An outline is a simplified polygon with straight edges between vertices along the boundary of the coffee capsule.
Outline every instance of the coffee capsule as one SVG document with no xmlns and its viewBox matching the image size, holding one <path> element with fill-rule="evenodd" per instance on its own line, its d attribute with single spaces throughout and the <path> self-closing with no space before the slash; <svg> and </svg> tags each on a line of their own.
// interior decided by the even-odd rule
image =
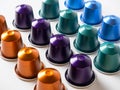
<svg viewBox="0 0 120 90">
<path fill-rule="evenodd" d="M 46 68 L 42 70 L 38 73 L 37 79 L 37 83 L 35 87 L 34 86 L 34 90 L 66 90 L 64 85 L 62 84 L 61 77 L 59 71 L 55 70 L 57 69 L 50 68 Z"/>
<path fill-rule="evenodd" d="M 112 73 L 117 72 L 120 68 L 120 51 L 119 53 L 120 49 L 118 46 L 111 42 L 103 42 L 105 43 L 101 44 L 99 51 L 97 55 L 94 60 L 94 64 L 96 68 L 100 71 L 108 73 Z"/>
<path fill-rule="evenodd" d="M 76 54 L 72 56 L 70 60 L 70 64 L 67 70 L 66 69 L 65 77 L 68 82 L 69 82 L 69 84 L 77 88 L 82 88 L 86 87 L 91 84 L 92 84 L 95 79 L 95 75 L 92 69 L 92 63 L 90 57 L 85 54 Z"/>
<path fill-rule="evenodd" d="M 79 10 L 83 8 L 84 6 L 84 0 L 65 0 L 65 6 L 70 9 L 77 10 Z"/>
<path fill-rule="evenodd" d="M 105 16 L 103 19 L 103 21 L 100 29 L 99 30 L 98 34 L 100 38 L 102 38 L 104 40 L 111 41 L 115 41 L 120 40 L 120 18 L 114 15 L 107 15 L 109 16 Z"/>
<path fill-rule="evenodd" d="M 55 19 L 59 17 L 59 4 L 58 0 L 42 0 L 41 10 L 39 11 L 39 15 L 44 18 L 47 19 Z"/>
<path fill-rule="evenodd" d="M 44 19 L 35 19 L 32 23 L 31 32 L 28 38 L 31 43 L 35 45 L 40 46 L 48 45 L 50 41 L 50 38 L 52 34 L 51 35 L 51 30 L 50 23 L 48 22 Z"/>
<path fill-rule="evenodd" d="M 56 26 L 57 31 L 63 34 L 70 35 L 77 33 L 79 26 L 78 22 L 77 13 L 71 10 L 64 10 L 60 12 L 60 15 L 58 24 Z"/>
<path fill-rule="evenodd" d="M 97 29 L 89 25 L 83 25 L 79 28 L 76 39 L 74 40 L 74 44 L 73 42 L 75 48 L 79 51 L 87 53 L 90 53 L 95 51 L 99 48 L 100 44 L 98 40 L 97 31 Z"/>
<path fill-rule="evenodd" d="M 100 24 L 102 21 L 102 8 L 101 3 L 97 2 L 99 1 L 90 0 L 90 1 L 85 2 L 85 5 L 83 13 L 82 13 L 80 18 L 83 22 L 87 24 L 92 25 Z"/>
<path fill-rule="evenodd" d="M 57 35 L 53 35 L 50 39 L 50 42 L 49 47 L 46 53 L 46 56 L 49 61 L 56 64 L 64 64 L 68 62 L 69 62 L 70 58 L 72 55 L 73 54 L 71 49 L 70 46 L 70 42 L 69 38 L 65 36 L 60 34 L 55 34 Z"/>
<path fill-rule="evenodd" d="M 30 29 L 31 27 L 31 23 L 34 18 L 33 11 L 31 6 L 26 4 L 23 4 L 16 6 L 15 11 L 15 19 L 13 21 L 13 25 L 18 28 L 21 29 L 23 29 L 23 30 L 26 29 Z M 21 31 L 22 31 L 22 30 L 21 30 Z"/>
<path fill-rule="evenodd" d="M 0 15 L 0 42 L 1 40 L 1 35 L 4 31 L 8 30 L 8 29 L 5 17 L 2 15 Z"/>
<path fill-rule="evenodd" d="M 6 60 L 11 61 L 16 60 L 17 59 L 17 55 L 19 50 L 24 47 L 24 46 L 21 36 L 20 32 L 16 30 L 8 30 L 4 32 L 3 32 L 1 36 L 1 57 Z"/>
<path fill-rule="evenodd" d="M 27 81 L 34 80 L 37 76 L 38 72 L 44 68 L 44 64 L 41 62 L 38 50 L 34 48 L 30 47 L 26 47 L 21 49 L 20 50 L 18 53 L 18 59 L 17 63 L 15 67 L 15 71 L 18 77 L 23 80 Z"/>
</svg>

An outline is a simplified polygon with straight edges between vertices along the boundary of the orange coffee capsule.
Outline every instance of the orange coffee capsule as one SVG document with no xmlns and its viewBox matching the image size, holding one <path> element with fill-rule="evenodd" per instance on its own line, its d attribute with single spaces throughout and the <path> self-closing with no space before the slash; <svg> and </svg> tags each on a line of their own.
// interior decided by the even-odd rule
<svg viewBox="0 0 120 90">
<path fill-rule="evenodd" d="M 2 55 L 1 56 L 5 57 L 7 59 L 13 59 L 17 58 L 18 51 L 25 46 L 23 45 L 25 44 L 23 44 L 20 32 L 16 30 L 8 30 L 4 32 L 3 32 L 1 36 L 1 53 Z"/>
<path fill-rule="evenodd" d="M 0 15 L 0 41 L 1 39 L 1 35 L 4 31 L 8 30 L 8 27 L 7 26 L 5 17 L 2 15 Z"/>
<path fill-rule="evenodd" d="M 33 80 L 36 78 L 39 71 L 44 68 L 44 66 L 40 59 L 39 53 L 37 49 L 30 47 L 24 47 L 26 48 L 22 48 L 18 53 L 18 58 L 17 65 L 15 67 L 15 71 L 18 76 L 23 80 L 28 80 L 26 81 Z"/>
<path fill-rule="evenodd" d="M 37 79 L 37 83 L 35 87 L 34 86 L 34 90 L 65 90 L 65 86 L 62 84 L 61 79 L 60 73 L 55 69 L 51 68 L 46 68 L 42 70 L 38 73 Z"/>
</svg>

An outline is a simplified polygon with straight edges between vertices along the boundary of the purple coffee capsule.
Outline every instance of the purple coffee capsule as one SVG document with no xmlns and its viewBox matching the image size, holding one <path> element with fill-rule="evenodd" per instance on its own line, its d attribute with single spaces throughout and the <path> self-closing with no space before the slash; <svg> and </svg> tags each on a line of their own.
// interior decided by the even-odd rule
<svg viewBox="0 0 120 90">
<path fill-rule="evenodd" d="M 65 77 L 68 82 L 72 85 L 78 87 L 84 87 L 90 85 L 95 79 L 95 75 L 93 71 L 92 70 L 92 63 L 90 57 L 85 54 L 75 54 L 77 55 L 73 55 L 70 60 L 70 65 L 68 69 L 66 70 Z"/>
<path fill-rule="evenodd" d="M 51 33 L 50 23 L 44 19 L 37 19 L 33 20 L 31 28 L 31 32 L 28 38 L 31 43 L 38 46 L 48 45 L 50 41 Z"/>
<path fill-rule="evenodd" d="M 70 46 L 70 42 L 69 38 L 65 36 L 60 34 L 55 34 L 57 35 L 53 35 L 50 39 L 50 42 L 49 47 L 46 53 L 46 56 L 49 61 L 56 64 L 64 64 L 68 62 L 69 62 L 70 58 L 72 55 L 73 54 L 71 49 Z"/>
<path fill-rule="evenodd" d="M 34 18 L 33 11 L 32 7 L 30 5 L 22 4 L 17 6 L 16 5 L 15 14 L 15 19 L 13 21 L 13 25 L 18 28 L 21 29 L 30 29 L 31 27 L 31 23 Z"/>
</svg>

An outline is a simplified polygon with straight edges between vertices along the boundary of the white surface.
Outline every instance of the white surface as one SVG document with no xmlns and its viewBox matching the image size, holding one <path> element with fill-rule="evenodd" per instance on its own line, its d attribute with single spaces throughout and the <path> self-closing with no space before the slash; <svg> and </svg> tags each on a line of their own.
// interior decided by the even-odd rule
<svg viewBox="0 0 120 90">
<path fill-rule="evenodd" d="M 16 62 L 11 62 L 5 61 L 1 59 L 0 60 L 0 90 L 33 90 L 34 86 L 36 83 L 36 81 L 30 82 L 26 82 L 21 80 L 15 75 L 14 68 L 16 64 Z M 40 18 L 39 14 L 38 16 L 38 11 L 40 10 L 41 4 L 41 0 L 0 0 L 0 14 L 4 15 L 6 19 L 8 27 L 11 29 L 16 29 L 12 24 L 12 20 L 14 19 L 15 9 L 16 6 L 20 4 L 24 4 L 25 3 L 30 5 L 33 7 L 34 13 L 35 18 Z M 120 73 L 113 75 L 105 75 L 99 72 L 95 69 L 94 65 L 93 64 L 93 69 L 96 75 L 96 79 L 95 83 L 91 86 L 83 90 L 120 90 Z M 82 89 L 77 89 L 70 86 L 66 81 L 64 77 L 65 70 L 67 69 L 68 65 L 62 66 L 55 66 L 49 63 L 46 58 L 45 55 L 45 53 L 48 47 L 44 47 L 46 48 L 37 48 L 39 51 L 41 59 L 41 61 L 43 61 L 46 67 L 51 67 L 55 68 L 60 71 L 62 80 L 63 84 L 64 83 L 68 90 L 80 90 Z M 120 16 L 120 0 L 97 0 L 100 1 L 102 4 L 103 9 L 103 13 L 104 17 L 106 15 L 113 14 L 119 16 Z M 28 40 L 28 36 L 29 32 L 21 32 L 23 41 L 27 46 L 31 46 L 31 45 Z M 56 26 L 57 21 L 53 22 L 51 22 L 52 30 L 52 31 L 54 34 L 57 33 L 55 29 L 55 24 Z M 71 47 L 74 52 L 75 53 L 79 53 L 73 48 L 73 44 L 72 44 L 75 37 L 70 37 Z M 60 8 L 61 10 L 65 9 L 64 2 L 64 0 L 59 0 L 60 2 Z M 93 62 L 93 59 L 96 54 L 97 53 L 91 55 L 90 56 Z M 76 11 L 78 14 L 78 15 L 83 11 Z M 79 21 L 80 19 L 79 17 L 81 16 L 78 16 Z M 81 24 L 80 20 L 79 22 Z M 120 42 L 117 43 L 120 44 Z"/>
</svg>

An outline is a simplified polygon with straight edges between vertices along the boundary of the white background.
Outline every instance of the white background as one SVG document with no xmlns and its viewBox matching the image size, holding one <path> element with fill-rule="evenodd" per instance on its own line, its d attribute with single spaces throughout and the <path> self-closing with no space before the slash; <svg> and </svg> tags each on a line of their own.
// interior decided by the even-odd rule
<svg viewBox="0 0 120 90">
<path fill-rule="evenodd" d="M 16 64 L 16 62 L 11 62 L 5 61 L 1 59 L 0 60 L 0 90 L 33 90 L 34 86 L 36 83 L 36 81 L 28 82 L 23 81 L 17 78 L 15 72 L 14 73 L 14 68 Z M 35 18 L 40 18 L 38 11 L 40 10 L 41 4 L 41 0 L 0 0 L 0 14 L 5 16 L 7 23 L 8 27 L 11 29 L 15 29 L 17 28 L 13 27 L 12 22 L 15 16 L 15 8 L 17 5 L 24 4 L 28 4 L 32 6 L 34 13 Z M 94 65 L 93 64 L 93 69 L 96 75 L 96 79 L 95 83 L 91 86 L 87 88 L 83 89 L 86 90 L 120 90 L 120 73 L 113 75 L 106 75 L 99 72 L 95 69 Z M 119 16 L 120 16 L 120 0 L 97 0 L 101 2 L 102 6 L 102 8 L 103 16 L 113 14 Z M 47 67 L 51 67 L 55 68 L 60 71 L 61 75 L 62 81 L 65 85 L 67 89 L 68 90 L 80 90 L 82 89 L 77 89 L 70 86 L 66 81 L 64 77 L 65 70 L 67 69 L 68 65 L 62 66 L 57 66 L 50 64 L 47 60 L 45 56 L 45 53 L 48 47 L 44 47 L 46 48 L 37 48 L 39 51 L 41 59 L 45 65 Z M 31 46 L 31 45 L 28 40 L 28 34 L 31 32 L 21 32 L 22 37 L 23 41 L 27 46 Z M 54 34 L 57 33 L 56 28 L 55 30 L 55 26 L 57 22 L 58 21 L 53 21 L 55 22 L 50 22 L 51 24 L 51 29 Z M 73 46 L 73 40 L 75 39 L 75 35 L 74 37 L 70 37 L 71 47 L 75 54 L 76 53 L 77 53 Z M 64 5 L 64 0 L 59 0 L 60 4 L 60 9 L 62 10 L 67 8 Z M 79 24 L 82 24 L 81 20 L 80 22 L 80 17 L 79 15 L 81 14 L 82 10 L 80 11 L 75 11 L 79 14 L 78 15 Z M 96 53 L 89 55 L 93 61 L 94 58 L 97 52 Z M 120 42 L 116 43 L 119 44 L 120 44 Z"/>
</svg>

